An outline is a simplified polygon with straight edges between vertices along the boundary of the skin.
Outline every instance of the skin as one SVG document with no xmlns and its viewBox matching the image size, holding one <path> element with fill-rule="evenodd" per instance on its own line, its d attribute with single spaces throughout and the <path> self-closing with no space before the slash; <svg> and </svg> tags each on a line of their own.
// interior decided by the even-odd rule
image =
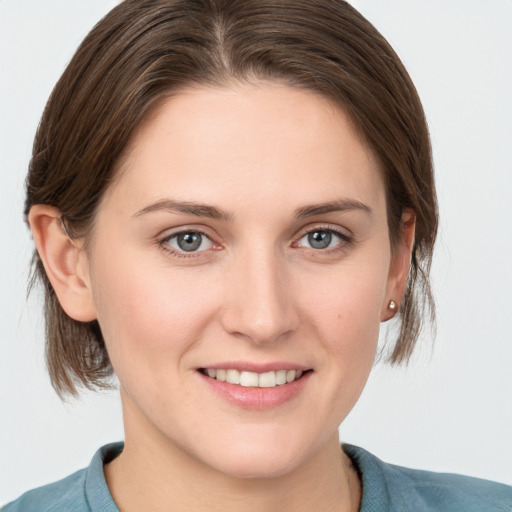
<svg viewBox="0 0 512 512">
<path fill-rule="evenodd" d="M 44 205 L 34 206 L 29 218 L 43 262 L 64 309 L 73 318 L 84 321 L 98 318 L 120 386 L 125 427 L 125 451 L 105 468 L 108 485 L 120 510 L 304 510 L 358 510 L 361 492 L 359 480 L 339 446 L 337 429 L 361 395 L 374 360 L 380 323 L 394 315 L 387 307 L 391 298 L 399 304 L 405 286 L 414 231 L 414 217 L 405 214 L 404 241 L 392 254 L 388 233 L 384 185 L 378 163 L 341 110 L 314 93 L 270 83 L 188 89 L 165 101 L 138 129 L 125 154 L 119 173 L 100 204 L 89 249 L 67 239 L 60 225 L 58 212 Z M 225 400 L 206 385 L 196 369 L 215 366 L 222 361 L 291 362 L 313 370 L 301 392 L 287 403 L 265 410 L 244 409 Z M 228 214 L 222 219 L 162 208 L 165 200 L 195 202 L 214 206 Z M 296 211 L 307 206 L 341 200 L 364 206 L 296 218 Z M 200 250 L 178 256 L 176 232 L 205 232 Z M 326 250 L 313 247 L 307 233 L 331 229 L 340 232 Z"/>
</svg>

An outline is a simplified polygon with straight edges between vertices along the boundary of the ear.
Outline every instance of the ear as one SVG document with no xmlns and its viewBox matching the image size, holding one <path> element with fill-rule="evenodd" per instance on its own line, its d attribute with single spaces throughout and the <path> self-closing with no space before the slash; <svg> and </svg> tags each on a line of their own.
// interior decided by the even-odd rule
<svg viewBox="0 0 512 512">
<path fill-rule="evenodd" d="M 401 238 L 395 250 L 392 255 L 388 277 L 385 299 L 382 307 L 381 316 L 381 321 L 386 321 L 395 316 L 403 299 L 408 278 L 412 252 L 415 238 L 415 232 L 416 218 L 415 214 L 412 210 L 408 209 L 403 212 L 401 220 Z M 391 300 L 397 306 L 393 309 L 389 307 Z"/>
<path fill-rule="evenodd" d="M 67 234 L 62 223 L 60 212 L 56 208 L 46 205 L 33 205 L 29 211 L 28 219 L 37 249 L 48 277 L 62 307 L 66 314 L 75 320 L 85 322 L 96 320 L 96 314 L 90 282 L 87 256 L 79 241 L 71 239 Z"/>
</svg>

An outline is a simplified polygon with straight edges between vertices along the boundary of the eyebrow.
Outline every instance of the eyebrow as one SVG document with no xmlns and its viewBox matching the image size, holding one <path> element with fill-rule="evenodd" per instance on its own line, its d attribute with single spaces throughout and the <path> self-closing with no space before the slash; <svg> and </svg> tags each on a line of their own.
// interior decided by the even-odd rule
<svg viewBox="0 0 512 512">
<path fill-rule="evenodd" d="M 163 199 L 142 209 L 135 214 L 134 217 L 138 217 L 152 212 L 163 211 L 175 212 L 197 216 L 210 218 L 218 220 L 230 221 L 234 219 L 233 215 L 218 208 L 213 206 L 194 202 L 184 201 L 183 202 L 170 199 Z"/>
<path fill-rule="evenodd" d="M 364 212 L 371 216 L 373 215 L 373 211 L 371 207 L 366 204 L 356 200 L 348 199 L 341 199 L 319 204 L 307 205 L 303 207 L 299 208 L 295 211 L 295 217 L 299 218 L 303 218 L 316 215 L 334 212 L 342 212 L 346 211 L 359 210 Z"/>
<path fill-rule="evenodd" d="M 175 212 L 225 221 L 232 221 L 236 218 L 233 213 L 222 210 L 214 206 L 195 202 L 183 201 L 178 201 L 170 199 L 163 199 L 146 207 L 134 214 L 135 218 L 145 215 L 152 212 L 163 211 Z M 300 219 L 328 213 L 358 210 L 362 211 L 371 216 L 373 212 L 372 208 L 366 204 L 356 200 L 350 199 L 339 199 L 323 203 L 307 205 L 295 210 L 294 214 L 295 218 Z"/>
</svg>

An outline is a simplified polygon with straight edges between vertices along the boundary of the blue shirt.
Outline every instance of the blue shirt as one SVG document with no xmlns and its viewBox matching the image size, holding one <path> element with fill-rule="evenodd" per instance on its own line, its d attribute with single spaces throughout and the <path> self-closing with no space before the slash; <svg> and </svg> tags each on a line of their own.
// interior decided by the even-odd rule
<svg viewBox="0 0 512 512">
<path fill-rule="evenodd" d="M 343 449 L 352 460 L 362 479 L 362 500 L 360 512 L 512 512 L 512 488 L 506 485 L 470 477 L 408 469 L 399 466 L 387 464 L 368 452 L 355 446 L 344 444 Z M 79 471 L 60 481 L 27 492 L 18 499 L 2 508 L 0 512 L 119 512 L 106 483 L 102 466 L 115 458 L 123 450 L 123 443 L 115 443 L 105 446 L 96 452 L 88 468 Z"/>
</svg>

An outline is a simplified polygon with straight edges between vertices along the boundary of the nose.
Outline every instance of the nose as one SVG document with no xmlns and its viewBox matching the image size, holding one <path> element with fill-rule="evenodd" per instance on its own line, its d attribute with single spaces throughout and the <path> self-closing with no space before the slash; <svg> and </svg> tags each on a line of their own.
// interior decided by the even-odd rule
<svg viewBox="0 0 512 512">
<path fill-rule="evenodd" d="M 263 344 L 275 342 L 297 329 L 299 317 L 294 304 L 292 287 L 286 267 L 286 263 L 279 260 L 272 250 L 267 251 L 260 249 L 240 256 L 227 272 L 228 277 L 225 282 L 223 307 L 221 316 L 221 320 L 224 328 L 229 333 L 249 340 L 256 344 Z"/>
</svg>

